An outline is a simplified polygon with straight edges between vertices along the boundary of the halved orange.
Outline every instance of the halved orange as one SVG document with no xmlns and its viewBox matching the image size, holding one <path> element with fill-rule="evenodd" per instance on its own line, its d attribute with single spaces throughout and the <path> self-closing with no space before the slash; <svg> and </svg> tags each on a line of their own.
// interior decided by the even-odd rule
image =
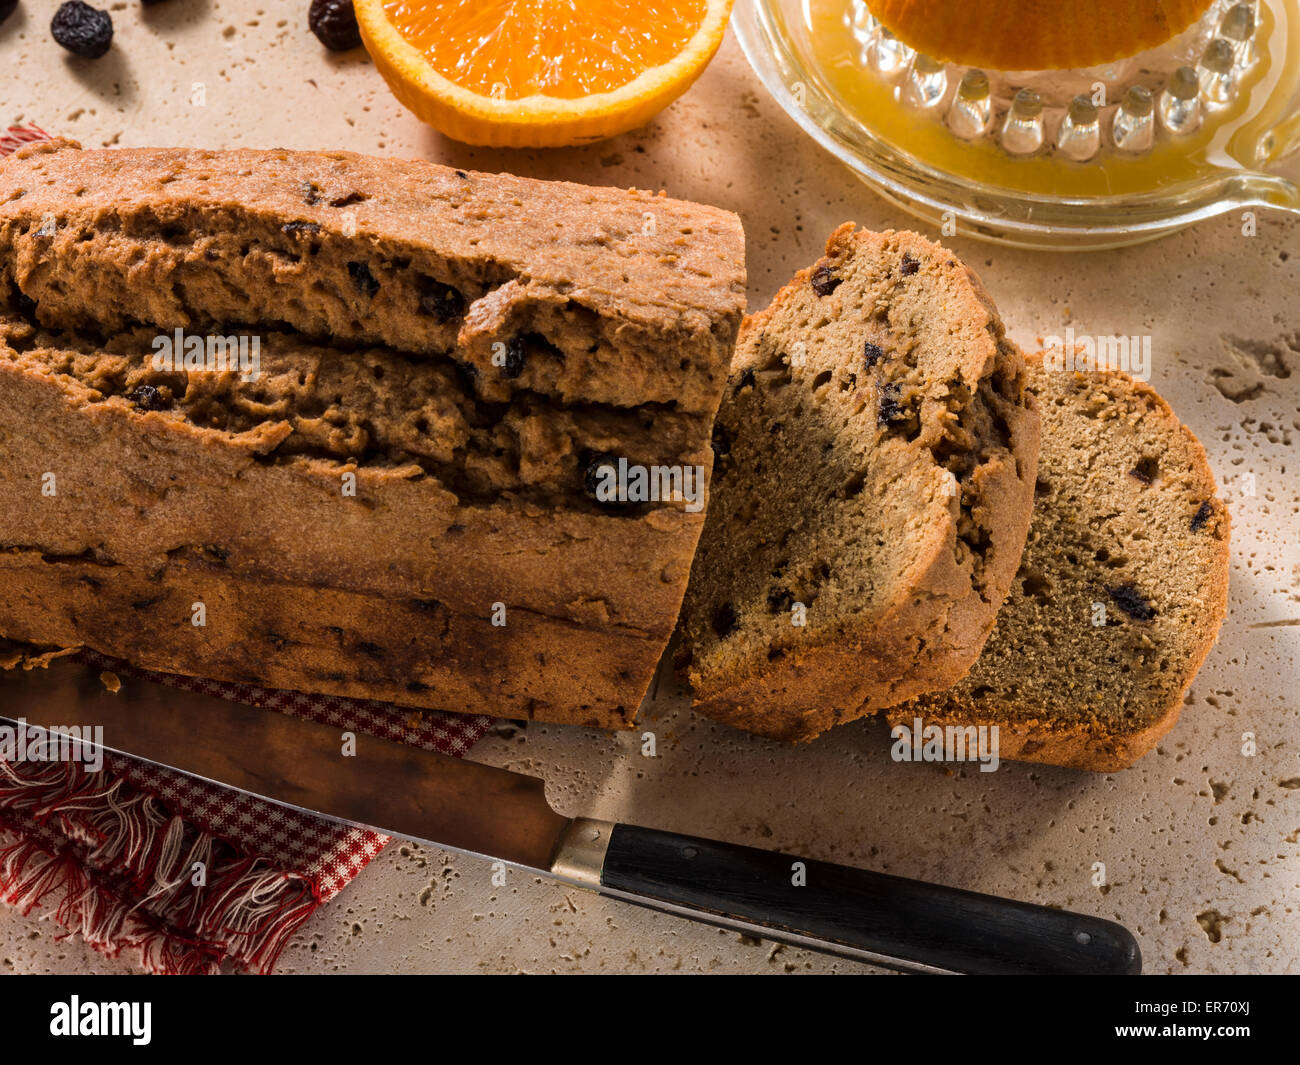
<svg viewBox="0 0 1300 1065">
<path fill-rule="evenodd" d="M 1183 31 L 1204 14 L 1213 0 L 867 0 L 868 9 L 900 40 L 935 59 L 1002 70 L 1035 70 L 1085 67 L 1109 62 L 1162 44 Z"/>
<path fill-rule="evenodd" d="M 488 0 L 354 0 L 364 44 L 397 98 L 420 118 L 459 141 L 490 146 L 545 147 L 591 142 L 642 125 L 689 87 L 715 54 L 724 33 L 733 0 Z"/>
</svg>

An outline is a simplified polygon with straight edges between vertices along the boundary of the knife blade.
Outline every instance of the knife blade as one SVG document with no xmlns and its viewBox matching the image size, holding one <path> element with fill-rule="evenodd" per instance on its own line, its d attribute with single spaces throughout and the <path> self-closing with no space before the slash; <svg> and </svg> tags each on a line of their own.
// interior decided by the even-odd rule
<svg viewBox="0 0 1300 1065">
<path fill-rule="evenodd" d="M 43 669 L 0 676 L 0 725 L 46 732 L 69 727 L 102 728 L 102 749 L 172 769 L 329 820 L 504 863 L 626 901 L 765 938 L 884 966 L 918 972 L 1132 974 L 1141 970 L 1138 944 L 1123 926 L 1093 917 L 784 854 L 640 827 L 561 814 L 550 807 L 540 778 L 362 735 L 355 736 L 355 754 L 345 756 L 342 729 L 127 677 L 118 693 L 109 692 L 95 669 L 64 659 Z"/>
</svg>

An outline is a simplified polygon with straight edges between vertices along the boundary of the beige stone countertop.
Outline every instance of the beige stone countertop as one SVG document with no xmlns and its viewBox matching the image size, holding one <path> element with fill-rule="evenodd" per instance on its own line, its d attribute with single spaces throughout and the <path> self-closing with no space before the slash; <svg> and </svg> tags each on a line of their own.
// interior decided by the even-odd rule
<svg viewBox="0 0 1300 1065">
<path fill-rule="evenodd" d="M 891 762 L 886 726 L 870 720 L 842 727 L 800 750 L 749 737 L 693 717 L 669 676 L 644 708 L 644 726 L 658 736 L 658 757 L 642 758 L 638 734 L 611 735 L 556 726 L 503 727 L 476 747 L 474 757 L 546 777 L 550 800 L 562 810 L 762 846 L 1087 912 L 1125 923 L 1138 936 L 1148 972 L 1300 972 L 1300 451 L 1300 219 L 1264 212 L 1252 237 L 1231 214 L 1156 243 L 1113 252 L 1065 254 L 1015 251 L 958 237 L 946 241 L 983 276 L 1016 340 L 1027 346 L 1072 324 L 1079 333 L 1153 335 L 1153 383 L 1204 442 L 1234 522 L 1230 608 L 1218 643 L 1192 687 L 1181 721 L 1155 752 L 1127 772 L 1106 776 L 1007 762 L 998 770 Z M 26 0 L 0 30 L 0 123 L 32 122 L 91 146 L 165 145 L 336 148 L 436 160 L 459 167 L 654 189 L 738 211 L 748 234 L 751 308 L 760 308 L 793 272 L 815 260 L 829 231 L 847 219 L 877 229 L 913 225 L 808 140 L 765 95 L 731 37 L 697 85 L 651 125 L 603 144 L 554 152 L 495 151 L 462 146 L 421 125 L 391 97 L 363 51 L 331 56 L 307 31 L 305 1 L 177 0 L 143 9 L 137 0 L 110 4 L 116 33 L 111 53 L 97 62 L 68 58 L 47 33 L 56 0 Z M 871 967 L 749 939 L 513 873 L 504 889 L 492 887 L 488 863 L 395 842 L 345 892 L 313 917 L 282 955 L 281 972 L 872 972 Z M 0 972 L 124 972 L 46 923 L 0 911 Z M 1108 885 L 1093 887 L 1093 863 L 1105 862 Z M 1256 735 L 1257 755 L 1241 753 L 1246 731 Z"/>
</svg>

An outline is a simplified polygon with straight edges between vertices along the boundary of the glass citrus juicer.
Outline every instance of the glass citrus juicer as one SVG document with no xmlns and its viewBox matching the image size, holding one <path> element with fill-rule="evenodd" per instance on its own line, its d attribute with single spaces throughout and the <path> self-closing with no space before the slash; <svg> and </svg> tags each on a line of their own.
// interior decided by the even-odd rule
<svg viewBox="0 0 1300 1065">
<path fill-rule="evenodd" d="M 739 0 L 733 23 L 747 57 L 768 90 L 804 129 L 882 194 L 941 229 L 1029 247 L 1111 247 L 1149 239 L 1215 215 L 1265 206 L 1300 212 L 1295 149 L 1300 146 L 1300 0 Z"/>
</svg>

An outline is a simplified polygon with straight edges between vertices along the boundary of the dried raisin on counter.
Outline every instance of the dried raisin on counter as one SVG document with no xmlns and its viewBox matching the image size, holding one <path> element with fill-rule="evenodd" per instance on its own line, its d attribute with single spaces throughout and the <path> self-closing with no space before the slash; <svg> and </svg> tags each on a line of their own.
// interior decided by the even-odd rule
<svg viewBox="0 0 1300 1065">
<path fill-rule="evenodd" d="M 107 52 L 112 42 L 113 30 L 111 18 L 107 12 L 95 9 L 81 0 L 67 0 L 56 11 L 51 22 L 51 33 L 55 41 L 64 48 L 77 55 L 88 58 L 100 58 Z"/>
<path fill-rule="evenodd" d="M 309 12 L 309 28 L 326 48 L 335 51 L 345 51 L 358 47 L 362 43 L 352 0 L 312 0 Z"/>
</svg>

